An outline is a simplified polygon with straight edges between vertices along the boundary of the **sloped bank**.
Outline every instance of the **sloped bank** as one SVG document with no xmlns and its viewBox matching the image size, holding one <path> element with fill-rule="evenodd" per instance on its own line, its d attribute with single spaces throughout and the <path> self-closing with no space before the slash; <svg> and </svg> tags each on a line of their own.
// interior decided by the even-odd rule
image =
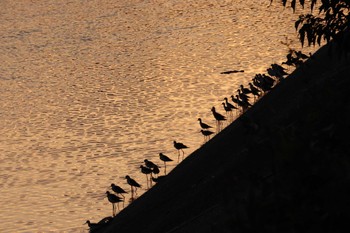
<svg viewBox="0 0 350 233">
<path fill-rule="evenodd" d="M 327 47 L 322 47 L 303 67 L 298 69 L 257 103 L 245 114 L 188 157 L 171 172 L 168 177 L 140 197 L 118 214 L 110 224 L 97 232 L 140 233 L 229 232 L 343 232 L 344 227 L 349 230 L 348 209 L 350 202 L 348 197 L 350 180 L 349 172 L 350 164 L 349 134 L 350 102 L 348 93 L 350 88 L 350 66 L 346 59 L 329 58 Z"/>
</svg>

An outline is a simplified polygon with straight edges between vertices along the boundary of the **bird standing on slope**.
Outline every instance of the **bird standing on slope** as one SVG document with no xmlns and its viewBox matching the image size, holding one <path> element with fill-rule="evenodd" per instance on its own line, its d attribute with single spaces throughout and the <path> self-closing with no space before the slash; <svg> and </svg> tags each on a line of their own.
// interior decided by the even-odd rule
<svg viewBox="0 0 350 233">
<path fill-rule="evenodd" d="M 116 214 L 115 202 L 116 204 L 117 202 L 118 211 L 119 209 L 119 202 L 122 202 L 123 200 L 123 199 L 113 194 L 112 194 L 108 191 L 106 192 L 107 196 L 109 202 L 112 203 L 113 211 L 113 216 L 117 215 Z"/>
<path fill-rule="evenodd" d="M 214 132 L 207 130 L 201 130 L 200 132 L 202 133 L 204 137 L 204 141 L 207 142 L 209 139 L 210 141 L 210 134 L 211 136 Z"/>
<path fill-rule="evenodd" d="M 127 193 L 124 189 L 119 186 L 114 184 L 114 183 L 111 184 L 111 188 L 116 194 L 120 194 L 123 198 L 125 198 L 123 194 L 126 193 Z"/>
<path fill-rule="evenodd" d="M 213 127 L 205 123 L 203 123 L 201 118 L 198 118 L 199 123 L 201 128 L 205 130 L 211 128 Z"/>
<path fill-rule="evenodd" d="M 174 161 L 167 156 L 162 153 L 159 153 L 159 157 L 161 161 L 162 160 L 164 163 L 164 173 L 166 176 L 166 162 L 169 162 Z"/>
<path fill-rule="evenodd" d="M 224 121 L 227 119 L 224 116 L 217 112 L 216 111 L 215 107 L 212 107 L 211 112 L 212 110 L 213 115 L 216 120 L 217 126 L 217 130 L 218 132 L 221 131 L 222 125 L 222 121 Z"/>
<path fill-rule="evenodd" d="M 186 149 L 190 147 L 188 147 L 182 143 L 174 141 L 173 144 L 174 142 L 174 146 L 177 151 L 178 149 L 178 161 L 179 163 L 180 151 L 182 151 L 183 155 L 182 159 L 184 159 L 184 153 L 183 149 Z"/>
<path fill-rule="evenodd" d="M 151 177 L 152 169 L 149 168 L 142 165 L 139 167 L 141 168 L 141 172 L 146 175 L 147 187 L 148 188 L 151 186 L 152 186 L 151 181 Z M 150 177 L 147 176 L 150 175 Z M 150 182 L 150 186 L 149 185 Z"/>
<path fill-rule="evenodd" d="M 136 191 L 137 193 L 137 188 L 139 188 L 142 186 L 133 179 L 129 176 L 127 175 L 125 178 L 127 179 L 127 183 L 130 185 L 131 189 L 132 199 L 134 196 L 133 197 L 134 191 L 136 195 L 137 194 Z"/>
</svg>

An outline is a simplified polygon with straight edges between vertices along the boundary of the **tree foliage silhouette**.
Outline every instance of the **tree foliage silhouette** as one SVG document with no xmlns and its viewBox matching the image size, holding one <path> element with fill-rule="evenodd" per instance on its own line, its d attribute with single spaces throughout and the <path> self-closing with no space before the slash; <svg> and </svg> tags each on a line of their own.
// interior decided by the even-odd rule
<svg viewBox="0 0 350 233">
<path fill-rule="evenodd" d="M 298 20 L 295 23 L 295 28 L 298 33 L 300 41 L 303 47 L 307 41 L 308 46 L 319 44 L 320 47 L 322 41 L 326 41 L 327 43 L 332 39 L 338 46 L 342 47 L 341 51 L 349 51 L 350 49 L 349 21 L 350 17 L 349 10 L 350 12 L 350 0 L 309 0 L 311 12 L 312 13 L 300 15 Z M 284 7 L 290 2 L 290 5 L 294 13 L 297 6 L 297 0 L 281 0 Z M 299 5 L 304 9 L 305 0 L 299 0 Z M 313 14 L 316 6 L 318 7 L 318 15 Z"/>
</svg>

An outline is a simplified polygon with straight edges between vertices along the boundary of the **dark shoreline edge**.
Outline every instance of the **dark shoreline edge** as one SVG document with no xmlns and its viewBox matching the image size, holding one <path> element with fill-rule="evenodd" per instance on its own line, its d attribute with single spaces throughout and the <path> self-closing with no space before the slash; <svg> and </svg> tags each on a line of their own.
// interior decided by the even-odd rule
<svg viewBox="0 0 350 233">
<path fill-rule="evenodd" d="M 297 69 L 274 89 L 259 101 L 242 116 L 197 150 L 171 171 L 167 178 L 145 193 L 119 213 L 109 225 L 94 232 L 126 232 L 130 233 L 143 232 L 158 233 L 191 232 L 300 232 L 339 232 L 346 223 L 344 214 L 350 203 L 341 193 L 346 190 L 349 179 L 349 148 L 347 148 L 349 123 L 350 103 L 348 94 L 350 87 L 350 64 L 346 59 L 328 58 L 328 45 L 321 47 L 302 67 Z M 249 127 L 249 121 L 259 126 L 258 130 Z"/>
</svg>

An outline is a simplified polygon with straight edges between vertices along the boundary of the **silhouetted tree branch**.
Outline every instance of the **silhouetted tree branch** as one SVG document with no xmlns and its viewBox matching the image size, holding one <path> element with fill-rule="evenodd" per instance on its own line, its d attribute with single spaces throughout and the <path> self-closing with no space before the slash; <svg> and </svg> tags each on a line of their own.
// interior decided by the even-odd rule
<svg viewBox="0 0 350 233">
<path fill-rule="evenodd" d="M 348 52 L 350 48 L 349 24 L 350 14 L 349 16 L 350 7 L 350 0 L 320 0 L 318 6 L 318 15 L 313 15 L 314 9 L 318 2 L 317 0 L 309 0 L 311 13 L 305 15 L 305 14 L 300 15 L 298 20 L 295 23 L 295 28 L 298 32 L 300 43 L 304 46 L 306 40 L 309 46 L 318 44 L 320 46 L 322 41 L 326 41 L 327 43 L 332 40 L 343 49 Z M 294 13 L 296 9 L 297 0 L 281 0 L 284 8 L 289 1 Z M 299 5 L 304 9 L 305 0 L 299 0 Z M 272 4 L 273 0 L 271 0 Z"/>
</svg>

